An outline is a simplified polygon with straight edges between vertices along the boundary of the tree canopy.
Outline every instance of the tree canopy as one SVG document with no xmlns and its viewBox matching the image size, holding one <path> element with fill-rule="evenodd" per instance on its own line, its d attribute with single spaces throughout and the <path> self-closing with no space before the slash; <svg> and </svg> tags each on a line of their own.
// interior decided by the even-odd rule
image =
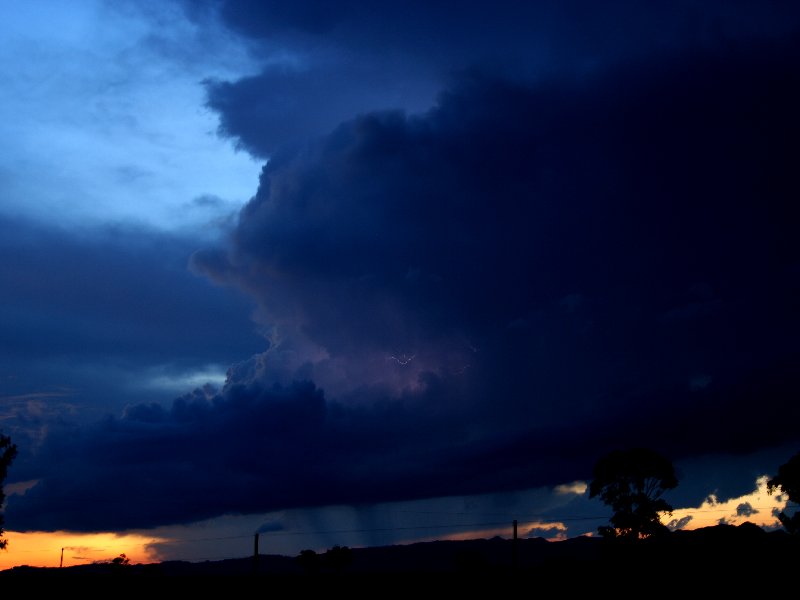
<svg viewBox="0 0 800 600">
<path fill-rule="evenodd" d="M 612 508 L 614 513 L 610 519 L 611 527 L 606 526 L 598 528 L 599 533 L 605 537 L 617 537 L 629 539 L 638 539 L 669 531 L 660 520 L 660 513 L 671 513 L 673 507 L 661 497 L 665 491 L 676 487 L 678 483 L 674 468 L 670 460 L 652 450 L 640 448 L 613 452 L 598 461 L 594 468 L 593 479 L 589 487 L 589 497 L 599 496 L 601 500 Z"/>
<path fill-rule="evenodd" d="M 794 455 L 784 464 L 779 467 L 778 474 L 768 480 L 767 485 L 768 493 L 772 494 L 777 490 L 786 495 L 788 500 L 796 504 L 800 503 L 800 451 Z M 794 534 L 800 533 L 800 512 L 796 512 L 791 516 L 784 512 L 786 511 L 781 511 L 778 516 L 779 519 L 788 532 Z"/>
<path fill-rule="evenodd" d="M 17 454 L 17 449 L 16 445 L 12 444 L 10 437 L 0 434 L 0 508 L 4 503 L 6 497 L 3 488 L 3 484 L 6 478 L 9 466 L 10 466 Z M 4 549 L 7 544 L 7 540 L 3 539 L 4 529 L 4 516 L 0 511 L 0 549 Z"/>
</svg>

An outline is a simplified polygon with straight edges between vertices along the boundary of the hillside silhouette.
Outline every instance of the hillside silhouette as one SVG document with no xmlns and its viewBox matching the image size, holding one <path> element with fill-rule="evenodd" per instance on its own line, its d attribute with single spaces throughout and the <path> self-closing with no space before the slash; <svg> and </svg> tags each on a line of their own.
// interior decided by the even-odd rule
<svg viewBox="0 0 800 600">
<path fill-rule="evenodd" d="M 257 580 L 280 586 L 329 586 L 368 590 L 377 585 L 405 588 L 425 582 L 452 587 L 477 583 L 505 588 L 521 585 L 556 585 L 572 592 L 598 591 L 608 587 L 655 586 L 658 590 L 733 591 L 769 584 L 770 591 L 794 589 L 800 539 L 783 531 L 768 532 L 749 522 L 738 526 L 720 525 L 688 531 L 677 531 L 661 536 L 634 542 L 588 537 L 580 537 L 554 542 L 536 538 L 512 540 L 500 538 L 425 542 L 403 545 L 351 549 L 351 559 L 344 568 L 334 568 L 321 560 L 319 568 L 309 569 L 296 557 L 273 555 L 204 562 L 167 561 L 153 564 L 123 565 L 108 563 L 55 568 L 17 567 L 0 572 L 0 586 L 36 579 L 70 588 L 70 582 L 96 582 L 105 585 L 120 576 L 134 586 L 163 578 L 191 586 L 218 579 L 245 583 Z"/>
</svg>

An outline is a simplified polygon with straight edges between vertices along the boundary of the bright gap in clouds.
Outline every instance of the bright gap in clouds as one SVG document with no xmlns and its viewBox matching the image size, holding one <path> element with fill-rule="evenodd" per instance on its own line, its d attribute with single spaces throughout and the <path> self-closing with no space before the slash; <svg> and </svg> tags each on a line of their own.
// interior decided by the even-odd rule
<svg viewBox="0 0 800 600">
<path fill-rule="evenodd" d="M 242 45 L 209 20 L 190 22 L 176 3 L 125 3 L 82 0 L 67 3 L 39 0 L 9 5 L 0 24 L 0 76 L 4 91 L 0 99 L 0 184 L 4 192 L 0 205 L 0 212 L 57 222 L 62 225 L 130 221 L 162 229 L 207 226 L 209 230 L 246 201 L 255 189 L 261 165 L 216 135 L 218 120 L 206 107 L 202 81 L 208 77 L 235 78 L 256 69 Z"/>
<path fill-rule="evenodd" d="M 194 389 L 203 387 L 208 384 L 213 386 L 220 387 L 225 383 L 228 369 L 219 365 L 207 365 L 199 369 L 179 370 L 173 369 L 168 366 L 159 366 L 148 369 L 144 376 L 144 382 L 136 381 L 137 387 L 143 387 L 147 389 L 161 390 L 178 394 L 182 394 Z"/>
<path fill-rule="evenodd" d="M 662 521 L 672 530 L 681 529 L 694 529 L 721 524 L 738 525 L 748 521 L 766 529 L 780 528 L 780 523 L 777 518 L 777 514 L 787 506 L 787 498 L 784 494 L 774 493 L 770 495 L 767 491 L 768 476 L 764 475 L 758 478 L 755 483 L 755 489 L 750 493 L 742 496 L 721 501 L 712 493 L 696 508 L 679 508 L 673 511 L 672 515 L 662 517 Z"/>
</svg>

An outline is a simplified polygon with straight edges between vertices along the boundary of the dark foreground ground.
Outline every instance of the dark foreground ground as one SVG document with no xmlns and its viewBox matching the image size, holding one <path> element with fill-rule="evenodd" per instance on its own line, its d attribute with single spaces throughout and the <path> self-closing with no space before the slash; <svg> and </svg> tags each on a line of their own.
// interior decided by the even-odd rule
<svg viewBox="0 0 800 600">
<path fill-rule="evenodd" d="M 159 592 L 170 588 L 183 593 L 218 594 L 240 590 L 256 597 L 339 593 L 369 597 L 390 597 L 437 593 L 495 594 L 513 590 L 527 596 L 556 593 L 568 596 L 591 594 L 601 597 L 663 597 L 755 593 L 760 597 L 787 592 L 791 598 L 800 590 L 800 540 L 781 531 L 769 533 L 750 523 L 739 526 L 722 525 L 691 531 L 678 531 L 659 538 L 629 544 L 585 537 L 550 543 L 543 539 L 444 541 L 352 550 L 350 563 L 337 569 L 324 563 L 304 565 L 294 557 L 270 555 L 201 563 L 177 562 L 125 566 L 105 564 L 75 566 L 62 569 L 21 567 L 0 571 L 0 594 L 10 595 L 16 588 L 27 591 L 54 588 L 65 594 L 84 593 L 97 589 L 106 594 L 122 595 Z"/>
</svg>

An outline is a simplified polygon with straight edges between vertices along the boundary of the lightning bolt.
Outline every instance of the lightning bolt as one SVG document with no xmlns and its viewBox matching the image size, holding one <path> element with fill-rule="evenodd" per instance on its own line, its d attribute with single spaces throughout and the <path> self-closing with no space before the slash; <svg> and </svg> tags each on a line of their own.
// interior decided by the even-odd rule
<svg viewBox="0 0 800 600">
<path fill-rule="evenodd" d="M 404 366 L 410 363 L 415 357 L 415 355 L 408 356 L 404 354 L 398 357 L 393 355 L 389 357 L 395 361 L 399 364 Z"/>
</svg>

